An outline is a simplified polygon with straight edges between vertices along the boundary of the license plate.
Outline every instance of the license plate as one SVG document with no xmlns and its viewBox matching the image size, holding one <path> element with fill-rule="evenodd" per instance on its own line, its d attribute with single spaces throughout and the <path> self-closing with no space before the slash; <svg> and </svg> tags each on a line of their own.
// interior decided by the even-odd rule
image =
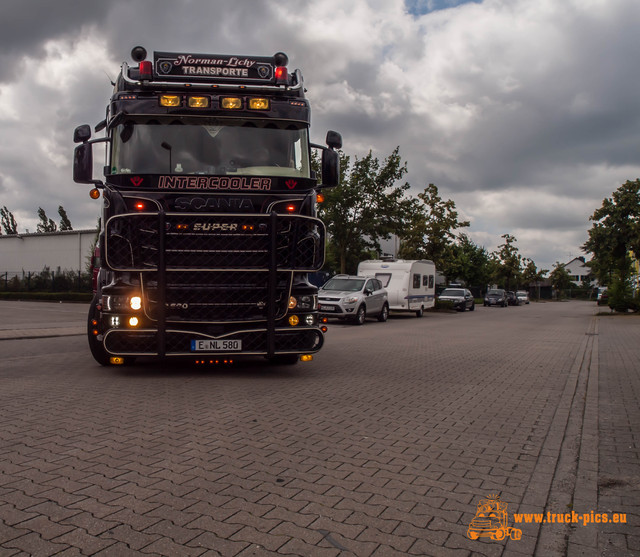
<svg viewBox="0 0 640 557">
<path fill-rule="evenodd" d="M 336 311 L 336 307 L 334 306 L 319 305 L 319 310 L 323 311 L 324 312 L 331 312 Z"/>
<path fill-rule="evenodd" d="M 226 340 L 200 339 L 191 341 L 191 351 L 205 351 L 209 352 L 232 351 L 238 351 L 242 350 L 242 340 Z"/>
</svg>

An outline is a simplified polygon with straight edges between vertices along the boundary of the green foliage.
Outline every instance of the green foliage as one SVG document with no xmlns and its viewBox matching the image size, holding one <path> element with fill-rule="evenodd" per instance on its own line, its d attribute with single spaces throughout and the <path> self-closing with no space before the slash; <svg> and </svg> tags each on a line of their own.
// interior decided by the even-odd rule
<svg viewBox="0 0 640 557">
<path fill-rule="evenodd" d="M 59 228 L 62 231 L 68 231 L 73 230 L 71 223 L 64 208 L 60 205 L 58 208 L 58 213 L 61 218 Z"/>
<path fill-rule="evenodd" d="M 388 238 L 402 229 L 409 201 L 404 199 L 404 192 L 409 188 L 409 184 L 395 185 L 406 172 L 406 164 L 402 163 L 398 147 L 382 163 L 370 152 L 365 158 L 356 159 L 351 167 L 349 157 L 340 152 L 341 181 L 338 186 L 325 190 L 325 201 L 319 207 L 319 216 L 326 223 L 330 245 L 329 252 L 333 263 L 341 273 L 356 271 L 357 262 L 372 250 L 380 252 L 380 240 Z"/>
<path fill-rule="evenodd" d="M 455 259 L 455 250 L 454 243 L 456 230 L 470 225 L 469 221 L 460 221 L 455 207 L 455 203 L 451 200 L 443 200 L 438 193 L 438 188 L 433 184 L 429 184 L 422 193 L 418 194 L 418 199 L 412 199 L 407 207 L 407 223 L 400 235 L 401 245 L 398 253 L 399 257 L 407 259 L 427 259 L 433 261 L 437 269 L 447 276 L 451 277 L 455 275 L 455 269 L 452 264 Z"/>
<path fill-rule="evenodd" d="M 6 206 L 3 206 L 0 210 L 0 222 L 2 227 L 7 235 L 17 235 L 17 224 L 13 214 L 8 210 Z M 0 234 L 2 233 L 0 229 Z"/>
<path fill-rule="evenodd" d="M 44 210 L 39 206 L 37 213 L 40 220 L 40 223 L 37 224 L 37 233 L 53 232 L 57 231 L 57 225 L 52 219 L 48 218 Z"/>
<path fill-rule="evenodd" d="M 615 311 L 623 313 L 635 307 L 631 282 L 631 259 L 627 256 L 623 265 L 613 273 L 608 290 L 609 297 L 608 302 L 609 307 Z"/>
<path fill-rule="evenodd" d="M 493 264 L 493 278 L 496 284 L 508 290 L 515 290 L 522 279 L 521 272 L 521 268 L 522 258 L 515 244 L 517 240 L 513 235 L 507 234 L 503 234 L 504 243 L 497 247 L 499 249 L 492 254 Z"/>
<path fill-rule="evenodd" d="M 608 284 L 614 275 L 625 269 L 627 254 L 631 250 L 636 254 L 640 253 L 640 180 L 626 182 L 615 191 L 611 198 L 605 198 L 601 207 L 594 212 L 590 219 L 594 223 L 589 233 L 589 238 L 582 248 L 585 252 L 593 254 L 589 266 L 601 284 Z"/>
<path fill-rule="evenodd" d="M 489 255 L 485 248 L 477 245 L 463 232 L 458 235 L 457 241 L 452 248 L 453 257 L 450 263 L 448 278 L 453 279 L 460 280 L 467 286 L 476 286 L 483 287 L 489 283 L 491 279 L 491 272 Z"/>
<path fill-rule="evenodd" d="M 571 287 L 572 284 L 570 274 L 565 270 L 565 265 L 558 262 L 556 262 L 552 271 L 549 277 L 553 287 L 556 291 L 561 292 Z"/>
</svg>

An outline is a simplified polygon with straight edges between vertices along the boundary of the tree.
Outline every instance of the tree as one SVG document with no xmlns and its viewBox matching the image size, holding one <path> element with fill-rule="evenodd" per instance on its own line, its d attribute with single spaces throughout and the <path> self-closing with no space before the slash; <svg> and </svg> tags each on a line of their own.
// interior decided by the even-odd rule
<svg viewBox="0 0 640 557">
<path fill-rule="evenodd" d="M 582 248 L 586 252 L 592 254 L 592 260 L 588 263 L 601 284 L 607 284 L 615 272 L 619 272 L 625 268 L 626 264 L 625 260 L 629 251 L 632 250 L 636 253 L 640 253 L 640 179 L 633 182 L 628 181 L 614 192 L 611 198 L 605 198 L 601 207 L 594 212 L 590 219 L 594 223 L 589 233 L 589 238 Z"/>
<path fill-rule="evenodd" d="M 68 231 L 73 230 L 71 223 L 63 206 L 59 206 L 58 213 L 61 218 L 59 228 L 62 231 Z"/>
<path fill-rule="evenodd" d="M 444 200 L 439 196 L 437 187 L 433 184 L 429 184 L 422 193 L 418 194 L 418 200 L 412 200 L 411 207 L 407 215 L 409 221 L 407 229 L 400 237 L 401 243 L 398 256 L 409 259 L 428 259 L 434 262 L 437 269 L 447 276 L 451 276 L 455 272 L 453 268 L 455 231 L 470 225 L 468 221 L 458 221 L 458 213 L 452 200 Z"/>
<path fill-rule="evenodd" d="M 553 287 L 557 292 L 560 292 L 567 289 L 571 287 L 571 277 L 565 268 L 565 265 L 557 262 L 553 266 L 554 268 L 551 273 L 549 277 Z"/>
<path fill-rule="evenodd" d="M 485 248 L 477 245 L 464 233 L 459 233 L 456 244 L 453 247 L 454 258 L 449 267 L 450 271 L 450 277 L 463 281 L 466 286 L 485 286 L 489 283 L 491 276 L 491 272 L 489 255 Z"/>
<path fill-rule="evenodd" d="M 17 235 L 17 224 L 15 219 L 12 213 L 8 210 L 6 206 L 3 206 L 0 210 L 0 220 L 2 227 L 7 235 Z"/>
<path fill-rule="evenodd" d="M 39 206 L 37 213 L 40 219 L 40 223 L 38 223 L 37 228 L 37 233 L 53 232 L 57 231 L 57 225 L 52 219 L 48 218 L 44 210 Z"/>
<path fill-rule="evenodd" d="M 506 241 L 499 246 L 497 251 L 493 253 L 495 263 L 494 278 L 497 283 L 503 286 L 508 290 L 512 290 L 515 285 L 516 289 L 521 278 L 521 265 L 522 259 L 518 249 L 515 245 L 517 239 L 512 235 L 504 233 L 501 237 Z"/>
<path fill-rule="evenodd" d="M 536 284 L 538 287 L 537 297 L 540 298 L 539 288 L 540 284 L 539 283 L 543 281 L 548 271 L 547 269 L 542 269 L 538 270 L 534 261 L 528 258 L 523 258 L 522 262 L 524 267 L 521 275 L 523 284 L 528 287 L 532 284 Z"/>
<path fill-rule="evenodd" d="M 319 207 L 319 216 L 326 222 L 329 239 L 329 253 L 333 253 L 341 273 L 356 271 L 357 262 L 363 258 L 367 258 L 371 250 L 380 251 L 380 240 L 388 237 L 402 228 L 404 215 L 408 205 L 403 193 L 409 188 L 409 184 L 395 185 L 406 172 L 406 164 L 402 163 L 398 146 L 382 163 L 370 153 L 363 158 L 356 160 L 350 169 L 350 158 L 341 153 L 341 178 L 339 186 L 326 190 L 325 200 Z"/>
</svg>

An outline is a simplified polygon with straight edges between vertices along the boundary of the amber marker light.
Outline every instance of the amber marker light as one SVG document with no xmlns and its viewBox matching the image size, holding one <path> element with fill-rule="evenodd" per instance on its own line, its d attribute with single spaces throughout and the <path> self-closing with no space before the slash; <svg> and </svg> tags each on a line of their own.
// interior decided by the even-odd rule
<svg viewBox="0 0 640 557">
<path fill-rule="evenodd" d="M 161 106 L 168 107 L 173 107 L 180 106 L 181 102 L 180 96 L 176 95 L 161 95 L 159 101 Z"/>
<path fill-rule="evenodd" d="M 294 309 L 297 305 L 297 301 L 295 297 L 291 296 L 289 299 L 288 306 L 289 309 Z"/>
<path fill-rule="evenodd" d="M 111 365 L 120 365 L 124 364 L 124 359 L 125 358 L 112 356 L 109 360 Z"/>
<path fill-rule="evenodd" d="M 325 201 L 325 197 L 324 194 L 320 193 L 319 192 L 316 196 L 316 199 L 317 203 L 322 203 Z"/>
<path fill-rule="evenodd" d="M 221 108 L 226 109 L 233 110 L 242 108 L 242 99 L 235 97 L 226 97 L 221 99 Z"/>
<path fill-rule="evenodd" d="M 99 199 L 100 195 L 100 191 L 96 188 L 94 188 L 90 190 L 89 194 L 92 199 Z"/>
<path fill-rule="evenodd" d="M 288 319 L 290 325 L 295 327 L 296 326 L 299 324 L 299 319 L 297 315 L 293 315 L 289 317 L 289 321 Z"/>
<path fill-rule="evenodd" d="M 308 362 L 313 360 L 313 355 L 309 354 L 304 354 L 300 356 L 300 360 L 303 362 Z"/>
<path fill-rule="evenodd" d="M 250 98 L 249 101 L 249 108 L 255 110 L 269 110 L 269 100 L 265 98 Z"/>
<path fill-rule="evenodd" d="M 210 98 L 206 96 L 188 96 L 188 106 L 192 108 L 208 108 L 210 105 Z"/>
</svg>

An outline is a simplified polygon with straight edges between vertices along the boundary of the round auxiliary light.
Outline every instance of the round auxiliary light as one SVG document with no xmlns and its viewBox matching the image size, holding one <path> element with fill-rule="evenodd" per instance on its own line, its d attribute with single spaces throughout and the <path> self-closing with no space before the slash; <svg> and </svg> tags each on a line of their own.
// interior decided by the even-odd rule
<svg viewBox="0 0 640 557">
<path fill-rule="evenodd" d="M 297 326 L 299 323 L 299 319 L 297 315 L 294 315 L 290 316 L 288 321 L 291 326 Z"/>
<path fill-rule="evenodd" d="M 96 188 L 94 188 L 90 190 L 89 194 L 92 199 L 98 199 L 100 196 L 100 191 Z"/>
<path fill-rule="evenodd" d="M 129 325 L 133 327 L 134 327 L 138 326 L 139 322 L 138 318 L 136 317 L 130 317 L 129 320 Z"/>
<path fill-rule="evenodd" d="M 147 52 L 145 48 L 141 46 L 137 46 L 132 49 L 131 54 L 132 59 L 136 62 L 141 62 L 145 60 L 147 56 Z"/>
<path fill-rule="evenodd" d="M 285 53 L 281 52 L 277 52 L 274 56 L 275 65 L 278 66 L 286 66 L 288 63 L 288 57 Z"/>
</svg>

